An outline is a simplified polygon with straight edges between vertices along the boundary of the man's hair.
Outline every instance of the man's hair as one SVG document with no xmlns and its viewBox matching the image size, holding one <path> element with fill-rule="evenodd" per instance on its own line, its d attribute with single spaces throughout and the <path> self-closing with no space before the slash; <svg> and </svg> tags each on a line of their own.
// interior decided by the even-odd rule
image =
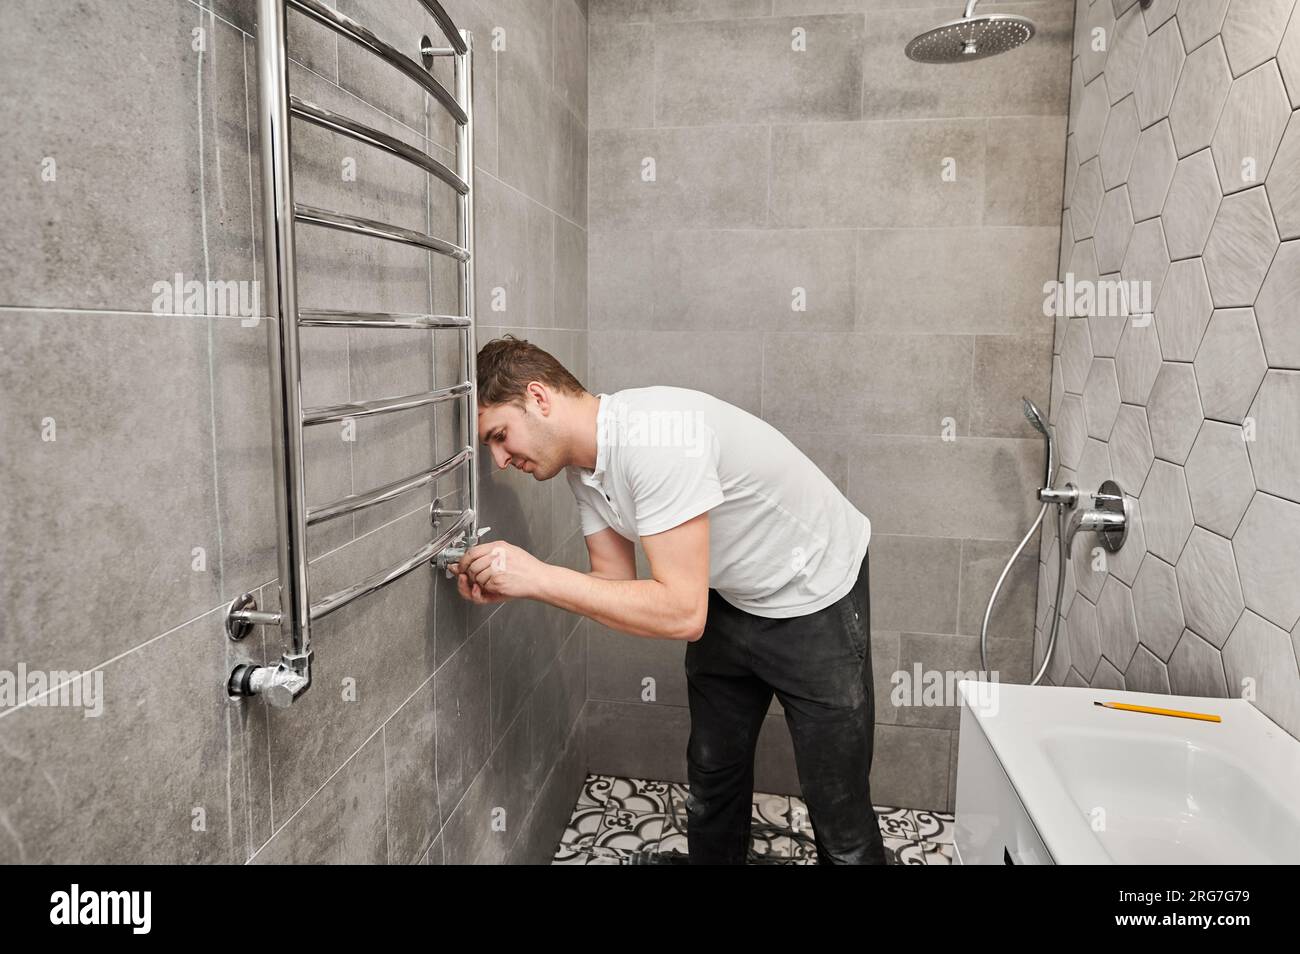
<svg viewBox="0 0 1300 954">
<path fill-rule="evenodd" d="M 526 340 L 507 334 L 500 338 L 491 340 L 480 349 L 477 356 L 477 397 L 479 405 L 513 404 L 522 408 L 526 406 L 524 397 L 529 381 L 540 381 L 563 393 L 575 395 L 586 393 L 585 389 L 575 376 L 549 353 Z"/>
</svg>

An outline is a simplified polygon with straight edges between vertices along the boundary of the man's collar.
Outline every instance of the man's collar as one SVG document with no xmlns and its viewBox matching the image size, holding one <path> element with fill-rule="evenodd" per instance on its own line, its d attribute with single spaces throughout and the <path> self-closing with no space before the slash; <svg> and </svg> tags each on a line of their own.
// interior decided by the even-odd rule
<svg viewBox="0 0 1300 954">
<path fill-rule="evenodd" d="M 608 395 L 600 392 L 598 411 L 596 421 L 596 433 L 597 453 L 595 467 L 591 472 L 591 478 L 596 479 L 603 477 L 608 461 L 608 445 L 606 431 L 606 418 L 608 407 Z"/>
</svg>

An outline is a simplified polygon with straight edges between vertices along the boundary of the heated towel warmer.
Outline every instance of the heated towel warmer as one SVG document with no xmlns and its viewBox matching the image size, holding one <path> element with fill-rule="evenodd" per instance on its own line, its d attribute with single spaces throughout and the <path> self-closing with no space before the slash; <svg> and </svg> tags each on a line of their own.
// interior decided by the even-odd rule
<svg viewBox="0 0 1300 954">
<path fill-rule="evenodd" d="M 251 593 L 236 598 L 227 610 L 226 629 L 231 639 L 242 639 L 257 625 L 279 626 L 286 650 L 277 666 L 239 665 L 230 673 L 227 689 L 232 697 L 260 696 L 280 708 L 292 704 L 311 684 L 311 623 L 426 565 L 447 568 L 485 531 L 478 528 L 476 353 L 473 290 L 473 176 L 472 35 L 457 28 L 437 0 L 418 0 L 438 24 L 450 47 L 422 44 L 423 58 L 454 57 L 455 92 L 448 91 L 429 71 L 349 17 L 315 0 L 259 0 L 257 48 L 266 302 L 270 325 L 272 416 L 280 611 L 260 611 Z M 384 132 L 291 95 L 287 84 L 286 9 L 293 9 L 363 48 L 413 81 L 445 108 L 456 122 L 456 170 Z M 298 309 L 295 270 L 295 225 L 335 229 L 380 240 L 415 245 L 452 258 L 458 263 L 459 315 L 406 314 Z M 382 222 L 295 203 L 291 162 L 290 118 L 309 122 L 396 156 L 425 170 L 457 193 L 457 242 Z M 301 406 L 299 327 L 461 329 L 468 380 L 432 391 L 324 407 Z M 467 445 L 430 469 L 321 507 L 306 507 L 303 440 L 304 428 L 464 399 Z M 444 511 L 436 498 L 431 509 L 434 539 L 397 564 L 334 593 L 313 599 L 309 586 L 306 528 L 395 498 L 429 484 L 460 467 L 466 468 L 469 507 L 459 511 Z"/>
</svg>

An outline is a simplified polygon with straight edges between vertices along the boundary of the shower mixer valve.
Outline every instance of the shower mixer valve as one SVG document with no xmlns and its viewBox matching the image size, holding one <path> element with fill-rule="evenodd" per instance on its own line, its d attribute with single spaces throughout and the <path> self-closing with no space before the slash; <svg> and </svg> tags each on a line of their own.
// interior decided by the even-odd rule
<svg viewBox="0 0 1300 954">
<path fill-rule="evenodd" d="M 1131 501 L 1113 480 L 1105 480 L 1095 494 L 1090 495 L 1094 503 L 1093 507 L 1073 511 L 1068 522 L 1064 539 L 1066 554 L 1070 553 L 1075 535 L 1081 530 L 1096 531 L 1099 535 L 1102 545 L 1110 552 L 1117 552 L 1126 540 L 1131 510 Z"/>
</svg>

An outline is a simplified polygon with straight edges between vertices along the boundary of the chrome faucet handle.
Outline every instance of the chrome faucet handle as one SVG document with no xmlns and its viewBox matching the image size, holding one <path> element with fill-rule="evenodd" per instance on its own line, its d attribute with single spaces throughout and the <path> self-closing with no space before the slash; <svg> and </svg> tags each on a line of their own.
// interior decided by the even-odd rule
<svg viewBox="0 0 1300 954">
<path fill-rule="evenodd" d="M 1096 492 L 1090 495 L 1095 506 L 1073 511 L 1068 523 L 1063 544 L 1068 554 L 1071 550 L 1075 535 L 1081 530 L 1096 531 L 1100 536 L 1102 545 L 1110 552 L 1117 552 L 1126 540 L 1131 513 L 1131 501 L 1113 480 L 1106 480 Z"/>
</svg>

